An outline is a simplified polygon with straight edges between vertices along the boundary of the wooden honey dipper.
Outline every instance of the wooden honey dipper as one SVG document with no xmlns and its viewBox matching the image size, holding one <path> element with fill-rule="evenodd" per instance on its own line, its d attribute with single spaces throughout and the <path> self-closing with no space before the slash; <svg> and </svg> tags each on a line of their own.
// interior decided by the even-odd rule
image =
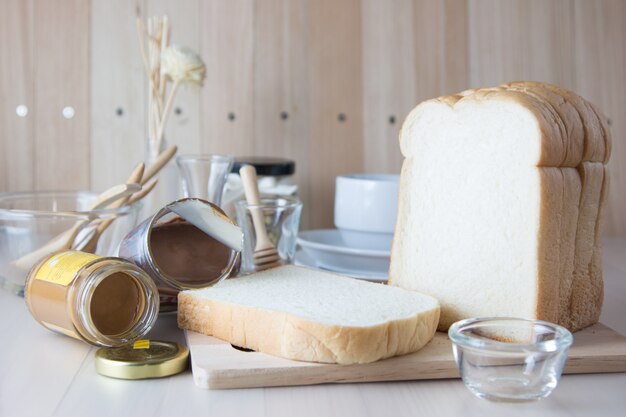
<svg viewBox="0 0 626 417">
<path fill-rule="evenodd" d="M 267 269 L 281 265 L 282 261 L 276 248 L 269 238 L 266 228 L 261 207 L 259 207 L 260 201 L 257 179 L 256 170 L 253 165 L 245 165 L 239 171 L 242 181 L 247 202 L 251 206 L 250 209 L 256 237 L 256 242 L 253 255 L 253 262 L 256 270 L 258 271 Z"/>
</svg>

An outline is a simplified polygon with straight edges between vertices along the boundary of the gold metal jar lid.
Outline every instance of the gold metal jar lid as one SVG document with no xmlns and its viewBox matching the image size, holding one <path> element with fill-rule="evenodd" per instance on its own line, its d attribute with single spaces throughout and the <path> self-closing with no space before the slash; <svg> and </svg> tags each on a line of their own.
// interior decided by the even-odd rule
<svg viewBox="0 0 626 417">
<path fill-rule="evenodd" d="M 96 370 L 99 374 L 110 377 L 122 379 L 135 379 L 158 378 L 173 375 L 184 371 L 187 367 L 189 351 L 186 347 L 173 342 L 150 340 L 139 340 L 129 345 L 116 348 L 100 348 L 95 355 Z"/>
</svg>

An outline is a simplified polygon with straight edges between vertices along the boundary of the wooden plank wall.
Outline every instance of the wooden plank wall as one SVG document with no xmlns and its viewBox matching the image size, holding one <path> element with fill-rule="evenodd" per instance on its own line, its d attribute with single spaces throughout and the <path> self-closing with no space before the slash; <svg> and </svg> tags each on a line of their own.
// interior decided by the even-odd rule
<svg viewBox="0 0 626 417">
<path fill-rule="evenodd" d="M 303 228 L 331 227 L 335 175 L 353 172 L 399 172 L 402 159 L 396 143 L 400 125 L 411 108 L 421 100 L 471 87 L 494 85 L 511 80 L 528 79 L 552 82 L 574 90 L 598 104 L 610 118 L 614 144 L 610 168 L 612 180 L 605 234 L 626 236 L 626 3 L 622 0 L 340 0 L 178 0 L 90 0 L 57 0 L 46 2 L 3 0 L 0 5 L 0 190 L 103 188 L 123 179 L 144 154 L 146 87 L 137 45 L 134 21 L 136 15 L 168 14 L 173 25 L 173 41 L 199 50 L 208 65 L 207 81 L 201 90 L 183 89 L 166 133 L 169 142 L 178 144 L 182 153 L 229 153 L 239 155 L 276 155 L 297 160 L 297 179 L 305 205 Z M 16 110 L 21 105 L 28 107 L 27 115 L 18 116 Z M 70 106 L 75 112 L 69 119 L 62 111 Z"/>
<path fill-rule="evenodd" d="M 11 0 L 0 2 L 0 191 L 27 190 L 35 188 L 34 139 L 34 125 L 32 115 L 34 111 L 34 1 Z"/>
</svg>

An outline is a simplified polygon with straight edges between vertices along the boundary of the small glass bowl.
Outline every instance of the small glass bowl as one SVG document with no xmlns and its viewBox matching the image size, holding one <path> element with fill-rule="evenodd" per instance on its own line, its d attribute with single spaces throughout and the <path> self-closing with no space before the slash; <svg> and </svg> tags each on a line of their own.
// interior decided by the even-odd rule
<svg viewBox="0 0 626 417">
<path fill-rule="evenodd" d="M 548 396 L 556 386 L 561 375 L 573 337 L 567 329 L 549 322 L 516 318 L 473 318 L 454 323 L 450 328 L 448 334 L 453 343 L 453 351 L 456 363 L 463 381 L 472 393 L 479 397 L 494 401 L 520 402 L 537 400 Z"/>
</svg>

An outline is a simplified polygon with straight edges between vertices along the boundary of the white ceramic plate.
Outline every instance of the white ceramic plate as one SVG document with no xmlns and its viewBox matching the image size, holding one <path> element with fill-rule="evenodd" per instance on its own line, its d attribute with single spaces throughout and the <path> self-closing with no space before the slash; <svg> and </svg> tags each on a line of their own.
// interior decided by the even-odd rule
<svg viewBox="0 0 626 417">
<path fill-rule="evenodd" d="M 384 276 L 388 274 L 392 234 L 387 234 L 356 232 L 333 229 L 325 229 L 300 232 L 297 241 L 302 250 L 320 267 L 335 271 L 353 271 L 364 272 L 378 276 Z"/>
<path fill-rule="evenodd" d="M 374 273 L 370 271 L 339 270 L 323 267 L 317 264 L 316 261 L 300 248 L 296 252 L 294 264 L 299 266 L 322 270 L 335 273 L 353 278 L 361 279 L 374 282 L 386 283 L 388 281 L 387 272 L 381 273 Z"/>
</svg>

